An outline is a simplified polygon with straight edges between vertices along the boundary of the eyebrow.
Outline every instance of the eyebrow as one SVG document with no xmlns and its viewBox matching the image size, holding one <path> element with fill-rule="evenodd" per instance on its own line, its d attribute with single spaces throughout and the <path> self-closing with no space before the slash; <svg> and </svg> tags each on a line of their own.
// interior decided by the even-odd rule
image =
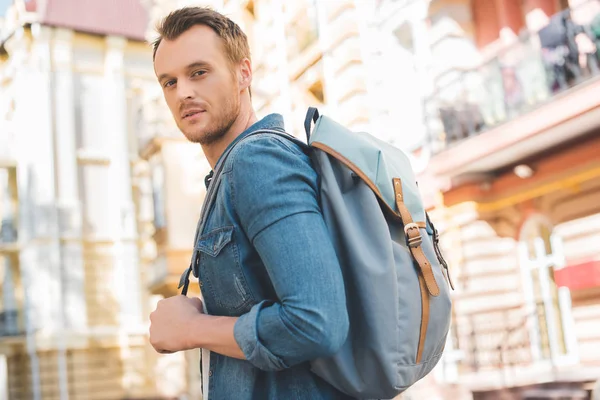
<svg viewBox="0 0 600 400">
<path fill-rule="evenodd" d="M 207 67 L 211 65 L 206 62 L 202 61 L 196 61 L 186 66 L 186 70 L 188 70 L 201 67 Z M 170 74 L 166 73 L 159 75 L 158 79 L 159 83 L 165 79 L 170 77 Z"/>
</svg>

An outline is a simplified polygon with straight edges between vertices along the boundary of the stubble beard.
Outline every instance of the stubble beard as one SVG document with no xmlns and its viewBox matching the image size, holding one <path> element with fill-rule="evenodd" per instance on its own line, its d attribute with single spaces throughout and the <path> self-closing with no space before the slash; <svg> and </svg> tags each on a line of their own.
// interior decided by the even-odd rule
<svg viewBox="0 0 600 400">
<path fill-rule="evenodd" d="M 240 107 L 239 95 L 225 103 L 221 112 L 215 116 L 214 122 L 209 126 L 201 130 L 195 130 L 193 126 L 191 127 L 190 131 L 185 134 L 189 141 L 205 146 L 210 145 L 222 139 L 229 131 L 239 116 L 241 105 Z"/>
</svg>

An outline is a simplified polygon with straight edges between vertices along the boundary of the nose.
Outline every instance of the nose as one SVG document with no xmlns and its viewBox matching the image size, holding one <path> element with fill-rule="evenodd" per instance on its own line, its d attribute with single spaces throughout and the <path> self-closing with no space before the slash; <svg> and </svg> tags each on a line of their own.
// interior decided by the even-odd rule
<svg viewBox="0 0 600 400">
<path fill-rule="evenodd" d="M 193 99 L 194 97 L 194 92 L 191 83 L 186 80 L 179 80 L 177 83 L 177 95 L 179 100 Z"/>
</svg>

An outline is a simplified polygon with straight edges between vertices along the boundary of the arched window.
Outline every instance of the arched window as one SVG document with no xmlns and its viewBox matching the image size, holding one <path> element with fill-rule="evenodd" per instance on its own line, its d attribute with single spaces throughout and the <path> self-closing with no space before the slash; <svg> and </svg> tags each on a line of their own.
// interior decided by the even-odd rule
<svg viewBox="0 0 600 400">
<path fill-rule="evenodd" d="M 519 241 L 519 254 L 524 284 L 524 291 L 530 315 L 529 319 L 531 343 L 534 360 L 559 362 L 572 358 L 574 354 L 572 327 L 570 294 L 568 288 L 559 288 L 555 281 L 555 271 L 564 267 L 564 257 L 562 251 L 562 244 L 560 238 L 552 233 L 552 226 L 548 220 L 540 215 L 535 215 L 524 224 L 521 231 Z"/>
</svg>

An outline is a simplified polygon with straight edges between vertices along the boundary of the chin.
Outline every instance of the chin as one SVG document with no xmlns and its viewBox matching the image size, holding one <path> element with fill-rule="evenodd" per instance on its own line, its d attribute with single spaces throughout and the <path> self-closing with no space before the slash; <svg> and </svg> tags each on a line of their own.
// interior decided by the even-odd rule
<svg viewBox="0 0 600 400">
<path fill-rule="evenodd" d="M 205 135 L 202 133 L 194 132 L 192 133 L 184 133 L 184 134 L 188 140 L 189 141 L 193 143 L 197 143 L 202 144 L 205 142 L 204 137 L 205 139 Z"/>
<path fill-rule="evenodd" d="M 201 142 L 205 135 L 205 129 L 202 129 L 197 126 L 181 126 L 180 124 L 179 128 L 180 130 L 187 139 L 192 142 L 197 143 Z"/>
</svg>

